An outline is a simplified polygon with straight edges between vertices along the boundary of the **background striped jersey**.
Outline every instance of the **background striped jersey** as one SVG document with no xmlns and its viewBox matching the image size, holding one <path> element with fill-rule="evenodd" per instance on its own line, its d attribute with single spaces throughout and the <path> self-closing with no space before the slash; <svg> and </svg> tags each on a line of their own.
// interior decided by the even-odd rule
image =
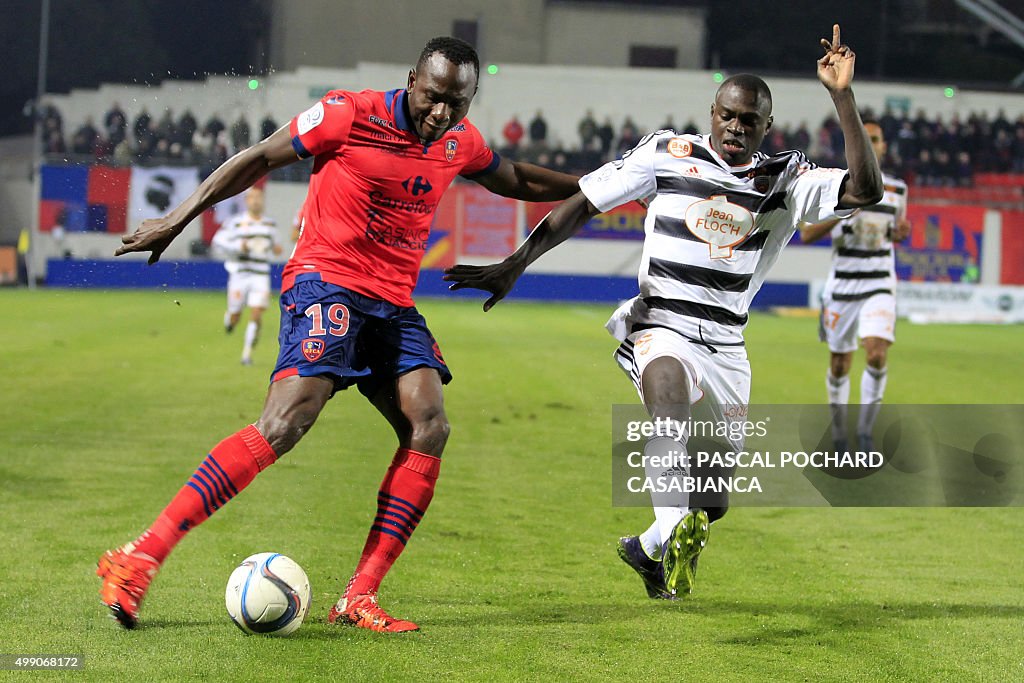
<svg viewBox="0 0 1024 683">
<path fill-rule="evenodd" d="M 620 340 L 642 326 L 665 326 L 691 339 L 719 345 L 742 345 L 749 306 L 783 247 L 789 242 L 799 221 L 818 221 L 836 214 L 840 187 L 846 174 L 844 170 L 818 168 L 799 151 L 788 151 L 769 157 L 758 152 L 747 165 L 731 167 L 711 148 L 708 135 L 680 135 L 672 131 L 659 131 L 648 136 L 620 160 L 608 163 L 580 179 L 581 190 L 601 212 L 636 199 L 653 195 L 645 221 L 645 239 L 639 272 L 639 296 L 623 305 L 609 322 L 609 330 Z"/>
<path fill-rule="evenodd" d="M 897 220 L 907 217 L 907 186 L 905 181 L 883 173 L 884 193 L 882 200 L 877 204 L 860 210 L 852 216 L 837 223 L 832 229 L 833 256 L 831 270 L 825 286 L 824 296 L 835 301 L 853 301 L 865 299 L 876 294 L 893 293 L 895 289 L 895 262 L 892 240 Z"/>
<path fill-rule="evenodd" d="M 225 259 L 225 269 L 232 274 L 247 272 L 262 274 L 270 274 L 270 261 L 272 250 L 278 239 L 275 220 L 265 216 L 258 219 L 252 218 L 247 211 L 232 217 L 222 225 L 213 238 L 212 245 Z M 242 254 L 243 242 L 247 244 L 246 254 Z"/>
</svg>

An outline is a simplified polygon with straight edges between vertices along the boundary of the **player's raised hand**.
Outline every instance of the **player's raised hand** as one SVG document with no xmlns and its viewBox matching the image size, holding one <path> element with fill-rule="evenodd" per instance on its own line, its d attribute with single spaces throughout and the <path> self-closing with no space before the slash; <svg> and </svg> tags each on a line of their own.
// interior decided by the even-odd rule
<svg viewBox="0 0 1024 683">
<path fill-rule="evenodd" d="M 155 219 L 146 219 L 134 233 L 122 237 L 122 246 L 115 251 L 115 256 L 136 252 L 152 252 L 147 263 L 151 265 L 159 261 L 162 254 L 181 230 L 176 224 L 164 217 Z"/>
<path fill-rule="evenodd" d="M 493 295 L 483 304 L 483 311 L 488 311 L 509 293 L 523 271 L 522 267 L 507 259 L 499 263 L 484 266 L 458 265 L 445 269 L 443 280 L 454 283 L 448 287 L 452 291 L 468 288 L 478 289 L 489 292 Z"/>
<path fill-rule="evenodd" d="M 850 88 L 854 74 L 855 54 L 848 46 L 841 43 L 839 25 L 834 23 L 832 42 L 821 38 L 821 44 L 825 51 L 824 56 L 817 62 L 817 74 L 819 79 L 828 90 L 833 91 L 844 90 Z"/>
<path fill-rule="evenodd" d="M 893 241 L 900 242 L 904 241 L 911 233 L 911 222 L 905 218 L 902 218 L 897 221 L 893 235 Z"/>
</svg>

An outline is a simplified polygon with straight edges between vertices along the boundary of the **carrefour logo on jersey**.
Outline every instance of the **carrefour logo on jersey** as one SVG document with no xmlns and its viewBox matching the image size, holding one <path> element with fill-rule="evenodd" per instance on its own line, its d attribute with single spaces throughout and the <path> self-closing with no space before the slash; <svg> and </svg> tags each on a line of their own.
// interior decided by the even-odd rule
<svg viewBox="0 0 1024 683">
<path fill-rule="evenodd" d="M 741 206 L 728 202 L 725 196 L 718 195 L 693 203 L 687 209 L 685 215 L 685 225 L 694 236 L 708 244 L 711 259 L 726 259 L 731 257 L 734 247 L 744 241 L 754 228 L 753 216 L 748 210 Z"/>
</svg>

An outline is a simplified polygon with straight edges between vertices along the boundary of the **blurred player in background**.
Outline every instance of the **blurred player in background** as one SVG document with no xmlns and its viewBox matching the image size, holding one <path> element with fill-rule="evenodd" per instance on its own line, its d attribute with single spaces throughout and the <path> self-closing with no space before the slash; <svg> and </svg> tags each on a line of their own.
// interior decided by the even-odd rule
<svg viewBox="0 0 1024 683">
<path fill-rule="evenodd" d="M 498 157 L 466 117 L 479 83 L 479 59 L 471 45 L 451 37 L 429 40 L 404 88 L 387 91 L 333 91 L 268 138 L 236 155 L 210 175 L 190 198 L 163 218 L 144 222 L 116 253 L 149 252 L 152 264 L 193 218 L 213 204 L 248 188 L 269 171 L 312 156 L 315 160 L 298 242 L 284 270 L 281 300 L 280 352 L 260 419 L 219 443 L 151 526 L 137 539 L 101 557 L 102 599 L 122 626 L 134 628 L 143 596 L 161 564 L 182 537 L 249 484 L 257 474 L 295 446 L 336 392 L 355 384 L 394 428 L 399 445 L 377 495 L 377 513 L 353 576 L 329 616 L 329 622 L 388 632 L 416 631 L 415 623 L 393 618 L 376 603 L 382 579 L 403 550 L 432 499 L 449 430 L 441 389 L 452 377 L 439 348 L 412 299 L 433 216 L 442 194 L 459 174 L 500 195 L 530 201 L 565 200 L 577 190 L 577 177 Z M 341 454 L 346 444 L 343 435 L 337 440 Z"/>
<path fill-rule="evenodd" d="M 883 174 L 884 196 L 876 205 L 860 209 L 848 218 L 834 218 L 801 228 L 801 240 L 806 243 L 814 242 L 831 233 L 833 250 L 831 269 L 824 289 L 819 329 L 820 339 L 828 344 L 831 355 L 826 384 L 828 398 L 832 411 L 832 433 L 835 450 L 845 452 L 849 447 L 846 424 L 850 389 L 850 372 L 853 354 L 860 342 L 866 352 L 866 363 L 861 379 L 861 405 L 857 429 L 857 450 L 874 451 L 872 431 L 883 397 L 887 379 L 887 352 L 895 339 L 894 330 L 896 319 L 894 242 L 903 241 L 910 233 L 911 225 L 907 218 L 907 186 L 905 182 L 888 174 Z M 880 163 L 885 159 L 887 147 L 882 128 L 877 122 L 867 120 L 864 124 L 875 154 Z"/>
<path fill-rule="evenodd" d="M 249 307 L 249 321 L 246 327 L 241 361 L 243 365 L 252 365 L 252 350 L 258 338 L 263 314 L 270 302 L 270 257 L 282 254 L 282 248 L 278 242 L 277 228 L 275 220 L 264 215 L 264 189 L 253 187 L 246 192 L 245 199 L 247 210 L 230 218 L 215 234 L 212 243 L 215 250 L 225 258 L 225 268 L 228 272 L 227 307 L 224 318 L 224 325 L 227 332 L 232 332 L 240 319 L 243 308 Z"/>
<path fill-rule="evenodd" d="M 649 413 L 662 428 L 644 447 L 645 461 L 669 462 L 672 456 L 686 452 L 689 419 L 697 401 L 719 425 L 745 419 L 749 400 L 751 373 L 743 338 L 749 305 L 800 220 L 815 221 L 877 202 L 883 193 L 881 173 L 858 114 L 851 86 L 855 54 L 841 42 L 837 24 L 831 41 L 821 40 L 826 53 L 817 66 L 818 76 L 833 100 L 845 138 L 849 170 L 816 168 L 801 152 L 791 151 L 769 157 L 757 151 L 772 123 L 772 94 L 762 79 L 745 73 L 724 80 L 711 107 L 711 135 L 692 135 L 663 131 L 645 137 L 621 159 L 604 165 L 579 180 L 581 191 L 552 211 L 516 252 L 497 265 L 452 267 L 446 275 L 454 290 L 472 286 L 492 293 L 483 309 L 487 310 L 504 297 L 527 267 L 541 255 L 573 235 L 593 216 L 636 199 L 653 195 L 645 221 L 645 240 L 639 275 L 640 295 L 619 307 L 607 327 L 621 343 L 614 357 L 633 382 Z M 698 556 L 708 540 L 710 523 L 725 514 L 727 499 L 704 505 L 683 493 L 652 493 L 655 521 L 643 535 L 620 538 L 619 556 L 640 575 L 651 598 L 671 599 L 692 589 Z M 681 467 L 647 467 L 648 478 L 677 478 L 691 474 Z M 741 438 L 730 443 L 734 450 L 742 450 Z"/>
</svg>

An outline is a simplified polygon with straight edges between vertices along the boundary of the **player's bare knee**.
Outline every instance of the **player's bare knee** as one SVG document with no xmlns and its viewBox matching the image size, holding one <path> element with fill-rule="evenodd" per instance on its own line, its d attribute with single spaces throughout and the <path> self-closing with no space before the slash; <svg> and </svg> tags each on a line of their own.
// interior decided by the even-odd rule
<svg viewBox="0 0 1024 683">
<path fill-rule="evenodd" d="M 672 406 L 690 406 L 688 367 L 676 357 L 664 356 L 648 364 L 643 373 L 642 382 L 645 404 L 652 415 L 672 412 Z"/>
<path fill-rule="evenodd" d="M 443 411 L 432 412 L 410 419 L 411 432 L 410 439 L 414 449 L 433 454 L 439 453 L 444 447 L 448 439 L 451 429 L 449 421 Z"/>
<path fill-rule="evenodd" d="M 277 416 L 262 417 L 257 424 L 257 428 L 274 450 L 279 457 L 292 449 L 309 430 L 315 420 L 315 416 L 311 419 L 301 415 L 288 418 Z"/>
<path fill-rule="evenodd" d="M 844 377 L 849 374 L 852 363 L 852 354 L 842 354 L 832 353 L 830 361 L 830 370 L 833 377 L 839 378 Z"/>
<path fill-rule="evenodd" d="M 866 361 L 869 366 L 876 370 L 880 370 L 885 368 L 887 360 L 887 353 L 885 349 L 876 349 L 868 352 Z"/>
</svg>

